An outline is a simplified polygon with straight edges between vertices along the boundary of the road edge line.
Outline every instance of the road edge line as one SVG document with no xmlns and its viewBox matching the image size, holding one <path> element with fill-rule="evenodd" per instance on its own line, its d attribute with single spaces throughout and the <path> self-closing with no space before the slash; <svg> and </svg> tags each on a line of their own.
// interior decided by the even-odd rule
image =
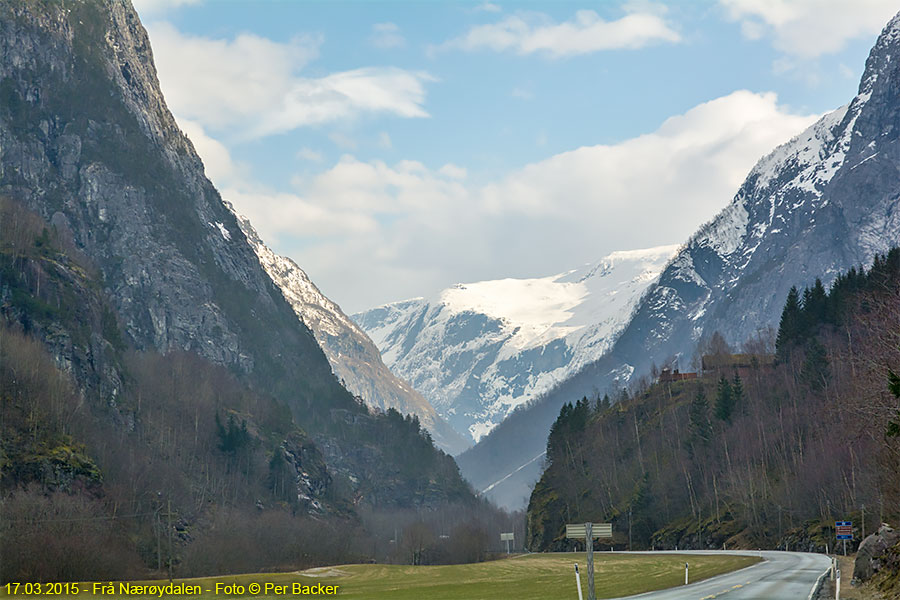
<svg viewBox="0 0 900 600">
<path fill-rule="evenodd" d="M 807 600 L 812 600 L 818 593 L 821 589 L 824 581 L 825 576 L 829 573 L 831 567 L 829 567 L 820 575 L 816 582 L 811 590 Z"/>
</svg>

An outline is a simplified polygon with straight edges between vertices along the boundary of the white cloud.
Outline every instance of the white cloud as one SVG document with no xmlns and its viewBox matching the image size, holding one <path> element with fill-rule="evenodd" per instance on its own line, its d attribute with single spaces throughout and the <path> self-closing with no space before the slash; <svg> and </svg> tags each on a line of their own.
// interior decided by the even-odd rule
<svg viewBox="0 0 900 600">
<path fill-rule="evenodd" d="M 299 73 L 307 63 L 317 57 L 322 38 L 314 36 L 297 36 L 287 43 L 279 43 L 251 34 L 242 34 L 232 39 L 214 39 L 184 35 L 168 23 L 153 23 L 149 28 L 161 85 L 169 106 L 178 117 L 192 120 L 211 130 L 228 130 L 240 137 L 253 138 L 289 131 L 299 127 L 352 119 L 364 113 L 385 113 L 407 118 L 428 117 L 424 107 L 426 82 L 434 80 L 428 74 L 389 67 L 369 67 L 334 73 L 320 78 L 303 77 Z"/>
<path fill-rule="evenodd" d="M 380 148 L 387 149 L 391 149 L 393 146 L 392 141 L 390 135 L 386 132 L 380 132 L 378 138 L 378 144 Z"/>
<path fill-rule="evenodd" d="M 743 35 L 749 39 L 758 39 L 767 34 L 771 35 L 774 47 L 785 54 L 797 59 L 806 60 L 840 51 L 851 39 L 877 34 L 891 17 L 898 11 L 896 0 L 855 0 L 851 2 L 844 0 L 719 0 L 732 20 L 740 22 Z"/>
<path fill-rule="evenodd" d="M 545 14 L 534 12 L 520 12 L 493 24 L 473 26 L 464 34 L 432 50 L 447 49 L 509 51 L 522 55 L 541 53 L 556 58 L 617 49 L 635 49 L 659 42 L 680 42 L 681 36 L 667 24 L 660 12 L 659 6 L 654 4 L 654 11 L 632 11 L 618 20 L 606 21 L 593 10 L 579 10 L 571 20 L 556 24 Z"/>
<path fill-rule="evenodd" d="M 319 152 L 306 147 L 304 147 L 297 151 L 296 155 L 299 159 L 312 162 L 321 162 L 323 158 L 322 154 Z"/>
<path fill-rule="evenodd" d="M 230 184 L 247 176 L 250 169 L 245 165 L 240 165 L 233 160 L 226 146 L 219 141 L 209 136 L 200 123 L 180 117 L 177 121 L 179 126 L 192 142 L 197 152 L 203 161 L 207 177 L 221 186 Z"/>
<path fill-rule="evenodd" d="M 311 178 L 296 178 L 295 183 L 304 187 L 302 193 L 280 193 L 244 182 L 222 190 L 223 197 L 232 202 L 238 211 L 248 216 L 260 232 L 271 238 L 299 237 L 323 239 L 348 239 L 379 232 L 379 219 L 388 216 L 431 214 L 450 211 L 457 202 L 462 202 L 467 192 L 459 180 L 465 177 L 465 170 L 449 163 L 434 173 L 417 161 L 401 161 L 391 167 L 382 161 L 362 162 L 350 155 L 345 155 L 333 167 Z"/>
<path fill-rule="evenodd" d="M 384 302 L 433 292 L 456 281 L 515 276 L 536 276 L 558 272 L 617 250 L 681 242 L 729 201 L 756 160 L 812 122 L 817 115 L 794 115 L 778 105 L 776 95 L 739 91 L 697 106 L 662 123 L 655 131 L 616 144 L 581 147 L 526 166 L 485 185 L 470 181 L 464 168 L 450 164 L 433 169 L 417 161 L 367 162 L 346 154 L 332 167 L 316 175 L 296 179 L 297 189 L 291 195 L 237 187 L 223 189 L 223 196 L 251 218 L 264 238 L 305 267 L 320 287 L 352 312 Z"/>
<path fill-rule="evenodd" d="M 328 136 L 331 141 L 337 146 L 343 150 L 355 150 L 358 146 L 358 144 L 354 138 L 340 131 L 333 131 Z"/>
<path fill-rule="evenodd" d="M 372 28 L 373 32 L 370 38 L 371 43 L 376 47 L 384 49 L 391 48 L 403 47 L 406 43 L 405 39 L 400 32 L 399 26 L 390 22 L 374 24 Z"/>
<path fill-rule="evenodd" d="M 536 218 L 560 219 L 562 206 L 573 215 L 593 215 L 592 225 L 608 239 L 618 239 L 616 246 L 657 244 L 667 230 L 677 235 L 673 241 L 679 241 L 729 200 L 756 160 L 813 121 L 814 115 L 791 115 L 779 107 L 774 93 L 758 94 L 738 90 L 727 96 L 698 105 L 685 113 L 668 119 L 654 132 L 613 145 L 588 146 L 560 154 L 527 167 L 484 189 L 485 207 L 498 213 L 517 212 Z"/>
<path fill-rule="evenodd" d="M 489 2 L 484 2 L 475 8 L 475 11 L 496 13 L 502 11 L 502 9 L 499 5 Z"/>
<path fill-rule="evenodd" d="M 437 172 L 444 176 L 453 179 L 465 179 L 467 176 L 467 169 L 451 163 L 448 163 L 441 167 Z"/>
<path fill-rule="evenodd" d="M 311 238 L 341 235 L 353 236 L 374 231 L 378 225 L 372 217 L 356 211 L 325 207 L 306 200 L 296 194 L 277 192 L 265 188 L 247 189 L 238 187 L 221 189 L 221 195 L 232 204 L 238 212 L 248 217 L 257 229 L 269 240 L 289 232 L 291 236 Z"/>
<path fill-rule="evenodd" d="M 133 5 L 142 19 L 162 13 L 172 9 L 176 9 L 182 6 L 200 4 L 204 0 L 133 0 Z"/>
</svg>

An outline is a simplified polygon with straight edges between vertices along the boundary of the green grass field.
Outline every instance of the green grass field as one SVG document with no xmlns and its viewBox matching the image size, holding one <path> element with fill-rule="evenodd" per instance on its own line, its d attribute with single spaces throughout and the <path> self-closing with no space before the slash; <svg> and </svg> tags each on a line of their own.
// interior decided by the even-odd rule
<svg viewBox="0 0 900 600">
<path fill-rule="evenodd" d="M 586 595 L 585 553 L 566 554 L 536 554 L 477 564 L 432 566 L 381 565 L 375 564 L 326 567 L 293 573 L 255 574 L 180 580 L 176 581 L 200 586 L 210 592 L 188 597 L 205 599 L 234 597 L 229 594 L 214 592 L 216 583 L 242 585 L 247 590 L 242 598 L 312 597 L 291 595 L 290 588 L 296 582 L 302 585 L 339 585 L 337 596 L 344 599 L 377 600 L 387 599 L 466 600 L 513 598 L 520 600 L 571 600 L 577 598 L 573 565 L 576 561 L 582 573 L 582 585 Z M 691 582 L 745 567 L 758 562 L 758 558 L 726 555 L 720 556 L 638 555 L 595 553 L 595 579 L 598 598 L 612 598 L 676 586 L 683 583 L 685 561 L 690 563 Z M 251 584 L 264 586 L 266 582 L 289 587 L 281 593 L 253 594 L 248 591 Z M 90 584 L 82 584 L 81 598 L 121 598 L 116 584 L 116 594 L 93 595 Z M 140 582 L 164 585 L 168 581 Z M 6 596 L 5 585 L 0 596 Z"/>
</svg>

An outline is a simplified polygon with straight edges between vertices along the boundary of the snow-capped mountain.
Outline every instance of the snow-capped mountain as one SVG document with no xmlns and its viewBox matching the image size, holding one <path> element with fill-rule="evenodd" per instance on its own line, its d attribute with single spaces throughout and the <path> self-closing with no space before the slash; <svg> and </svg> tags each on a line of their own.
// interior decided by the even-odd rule
<svg viewBox="0 0 900 600">
<path fill-rule="evenodd" d="M 431 434 L 436 445 L 450 454 L 458 454 L 471 444 L 440 417 L 430 403 L 406 382 L 394 375 L 385 365 L 376 346 L 358 326 L 344 314 L 338 305 L 322 294 L 303 270 L 290 259 L 276 254 L 264 244 L 247 218 L 236 214 L 238 223 L 257 255 L 261 264 L 301 320 L 309 327 L 336 375 L 350 392 L 364 400 L 368 405 L 381 409 L 394 408 L 404 414 L 414 414 Z"/>
<path fill-rule="evenodd" d="M 731 344 L 741 344 L 763 327 L 776 326 L 790 286 L 810 284 L 819 276 L 827 286 L 838 273 L 856 265 L 871 263 L 874 255 L 900 243 L 900 60 L 900 14 L 887 24 L 869 55 L 857 95 L 849 104 L 828 114 L 806 130 L 759 161 L 723 211 L 691 237 L 644 296 L 611 350 L 527 410 L 521 411 L 457 459 L 464 474 L 479 490 L 492 486 L 492 496 L 506 506 L 520 506 L 529 486 L 540 475 L 537 463 L 525 464 L 544 449 L 546 434 L 561 404 L 597 389 L 605 390 L 624 373 L 645 374 L 653 361 L 660 365 L 671 356 L 680 356 L 686 366 L 699 340 L 719 330 Z"/>
<path fill-rule="evenodd" d="M 458 431 L 467 431 L 475 442 L 485 435 L 515 408 L 546 391 L 607 351 L 628 319 L 640 297 L 676 251 L 677 245 L 614 253 L 595 264 L 550 277 L 529 279 L 508 279 L 459 284 L 439 293 L 433 300 L 416 299 L 386 305 L 353 316 L 379 348 L 386 363 L 396 373 L 411 382 Z"/>
<path fill-rule="evenodd" d="M 811 284 L 819 276 L 828 286 L 837 274 L 855 265 L 871 264 L 874 255 L 900 242 L 900 65 L 891 57 L 900 55 L 900 15 L 888 24 L 869 56 L 858 94 L 850 103 L 830 113 L 796 137 L 758 161 L 729 205 L 713 220 L 695 234 L 650 291 L 616 346 L 616 352 L 637 370 L 645 370 L 649 357 L 663 352 L 688 356 L 698 339 L 718 330 L 733 344 L 741 344 L 762 327 L 777 325 L 787 292 L 795 284 Z"/>
</svg>

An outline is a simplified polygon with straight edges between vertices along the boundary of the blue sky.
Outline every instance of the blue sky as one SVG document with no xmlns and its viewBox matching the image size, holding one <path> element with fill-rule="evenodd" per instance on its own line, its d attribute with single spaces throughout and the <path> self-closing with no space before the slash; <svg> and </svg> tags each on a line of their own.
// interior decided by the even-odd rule
<svg viewBox="0 0 900 600">
<path fill-rule="evenodd" d="M 172 111 L 201 154 L 211 179 L 238 211 L 247 215 L 273 250 L 293 258 L 327 294 L 349 312 L 413 296 L 427 296 L 458 281 L 550 275 L 598 260 L 609 252 L 681 242 L 728 203 L 755 160 L 854 96 L 869 48 L 896 7 L 882 0 L 728 0 L 701 2 L 414 2 L 139 0 L 135 3 L 151 38 L 162 88 Z"/>
</svg>

